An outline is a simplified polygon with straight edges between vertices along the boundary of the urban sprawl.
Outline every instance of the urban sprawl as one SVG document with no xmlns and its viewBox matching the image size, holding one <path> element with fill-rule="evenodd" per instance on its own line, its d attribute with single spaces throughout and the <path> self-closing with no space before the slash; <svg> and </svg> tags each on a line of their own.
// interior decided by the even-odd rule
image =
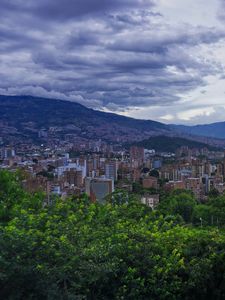
<svg viewBox="0 0 225 300">
<path fill-rule="evenodd" d="M 185 146 L 178 148 L 175 153 L 163 153 L 157 152 L 153 149 L 145 149 L 141 147 L 133 146 L 126 148 L 120 145 L 110 145 L 100 140 L 94 141 L 77 140 L 76 142 L 60 141 L 56 144 L 46 142 L 38 146 L 29 143 L 5 145 L 0 137 L 0 168 L 9 170 L 13 172 L 20 170 L 23 175 L 22 185 L 27 191 L 32 193 L 41 191 L 46 194 L 46 201 L 51 202 L 56 195 L 64 199 L 69 196 L 79 196 L 85 193 L 94 201 L 104 203 L 109 195 L 116 191 L 122 191 L 139 194 L 140 201 L 154 209 L 160 201 L 160 191 L 171 191 L 177 189 L 184 189 L 192 191 L 196 198 L 202 202 L 206 201 L 210 192 L 221 194 L 225 191 L 225 155 L 223 151 L 210 151 L 206 148 L 198 149 L 191 149 Z"/>
</svg>

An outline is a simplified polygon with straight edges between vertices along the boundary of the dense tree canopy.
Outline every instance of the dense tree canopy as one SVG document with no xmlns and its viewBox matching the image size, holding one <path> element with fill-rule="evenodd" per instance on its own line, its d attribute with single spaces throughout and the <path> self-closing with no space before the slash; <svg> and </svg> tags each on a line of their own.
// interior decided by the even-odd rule
<svg viewBox="0 0 225 300">
<path fill-rule="evenodd" d="M 103 205 L 92 203 L 85 196 L 78 199 L 57 200 L 50 206 L 44 205 L 44 196 L 40 194 L 30 195 L 24 192 L 20 186 L 18 174 L 13 175 L 6 172 L 0 172 L 0 299 L 163 299 L 225 299 L 225 235 L 223 229 L 216 226 L 206 227 L 187 225 L 193 217 L 198 218 L 207 212 L 203 205 L 198 205 L 190 194 L 183 193 L 171 195 L 168 201 L 168 211 L 166 215 L 166 198 L 163 205 L 155 212 L 136 201 L 134 197 L 119 202 L 118 198 L 124 196 L 121 192 L 114 195 L 115 200 Z M 212 200 L 206 207 L 218 207 L 218 211 L 224 211 L 224 200 L 216 202 Z"/>
</svg>

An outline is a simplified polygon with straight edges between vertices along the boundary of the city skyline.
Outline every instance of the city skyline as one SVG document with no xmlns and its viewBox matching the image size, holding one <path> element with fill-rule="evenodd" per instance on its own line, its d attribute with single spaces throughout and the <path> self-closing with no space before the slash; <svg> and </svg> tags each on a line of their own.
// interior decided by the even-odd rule
<svg viewBox="0 0 225 300">
<path fill-rule="evenodd" d="M 0 27 L 1 37 L 1 73 L 0 94 L 30 95 L 75 101 L 92 108 L 121 114 L 142 119 L 153 119 L 164 123 L 197 124 L 224 121 L 225 103 L 224 71 L 225 63 L 225 31 L 224 27 L 225 1 L 219 0 L 206 2 L 202 0 L 193 1 L 163 0 L 158 1 L 140 0 L 115 0 L 55 1 L 51 0 L 25 3 L 19 0 L 13 1 L 1 0 L 1 23 Z"/>
</svg>

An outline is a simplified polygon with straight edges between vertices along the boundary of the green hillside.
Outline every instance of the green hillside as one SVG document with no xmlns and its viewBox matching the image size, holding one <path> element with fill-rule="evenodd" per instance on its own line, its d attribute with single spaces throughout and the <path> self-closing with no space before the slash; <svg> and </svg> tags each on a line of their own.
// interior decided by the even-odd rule
<svg viewBox="0 0 225 300">
<path fill-rule="evenodd" d="M 210 146 L 204 143 L 194 141 L 183 138 L 175 137 L 160 136 L 156 136 L 148 139 L 134 144 L 135 145 L 146 148 L 147 149 L 155 149 L 156 151 L 165 152 L 170 152 L 175 153 L 176 149 L 182 146 L 187 146 L 192 149 L 193 148 L 195 148 L 200 149 L 205 147 L 209 149 L 210 150 L 218 150 L 218 148 Z"/>
<path fill-rule="evenodd" d="M 67 134 L 75 134 L 78 136 L 90 139 L 96 139 L 100 138 L 109 141 L 114 141 L 121 136 L 127 136 L 127 140 L 133 140 L 133 137 L 143 135 L 144 137 L 149 136 L 149 132 L 171 132 L 168 126 L 161 123 L 149 120 L 139 120 L 111 113 L 107 113 L 88 108 L 78 103 L 53 99 L 49 99 L 27 96 L 4 96 L 0 95 L 0 121 L 10 127 L 10 134 L 14 135 L 22 140 L 33 139 L 37 139 L 39 130 L 43 128 L 48 131 L 50 127 L 56 127 L 57 129 L 55 136 L 61 139 Z M 6 138 L 9 136 L 7 130 Z"/>
</svg>

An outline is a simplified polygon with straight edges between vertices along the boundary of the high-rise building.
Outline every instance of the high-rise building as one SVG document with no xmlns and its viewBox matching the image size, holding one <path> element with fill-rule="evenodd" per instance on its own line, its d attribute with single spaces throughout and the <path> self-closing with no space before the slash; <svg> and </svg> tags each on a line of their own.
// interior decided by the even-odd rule
<svg viewBox="0 0 225 300">
<path fill-rule="evenodd" d="M 142 147 L 132 146 L 130 149 L 130 160 L 133 167 L 137 167 L 143 164 L 144 160 L 144 148 Z"/>
<path fill-rule="evenodd" d="M 105 197 L 113 192 L 114 192 L 114 182 L 112 179 L 100 178 L 87 178 L 89 177 L 85 178 L 85 192 L 90 196 L 91 200 L 91 201 L 96 202 L 104 203 L 105 199 Z"/>
<path fill-rule="evenodd" d="M 153 161 L 152 167 L 155 169 L 157 169 L 161 168 L 162 164 L 162 161 L 158 159 L 157 159 Z"/>
<path fill-rule="evenodd" d="M 116 182 L 118 175 L 117 177 L 118 169 L 118 162 L 116 161 L 111 161 L 113 162 L 106 163 L 105 166 L 105 174 L 106 178 L 115 180 Z"/>
<path fill-rule="evenodd" d="M 12 148 L 3 148 L 1 151 L 1 157 L 2 159 L 6 159 L 10 158 L 15 157 L 15 150 Z"/>
<path fill-rule="evenodd" d="M 77 187 L 81 187 L 83 186 L 83 182 L 82 171 L 80 170 L 70 169 L 72 170 L 67 171 L 63 174 L 65 174 L 66 181 L 71 185 L 73 185 Z"/>
<path fill-rule="evenodd" d="M 143 178 L 142 181 L 143 188 L 153 188 L 157 189 L 158 187 L 158 181 L 156 177 L 154 177 L 150 176 L 152 177 Z"/>
</svg>

